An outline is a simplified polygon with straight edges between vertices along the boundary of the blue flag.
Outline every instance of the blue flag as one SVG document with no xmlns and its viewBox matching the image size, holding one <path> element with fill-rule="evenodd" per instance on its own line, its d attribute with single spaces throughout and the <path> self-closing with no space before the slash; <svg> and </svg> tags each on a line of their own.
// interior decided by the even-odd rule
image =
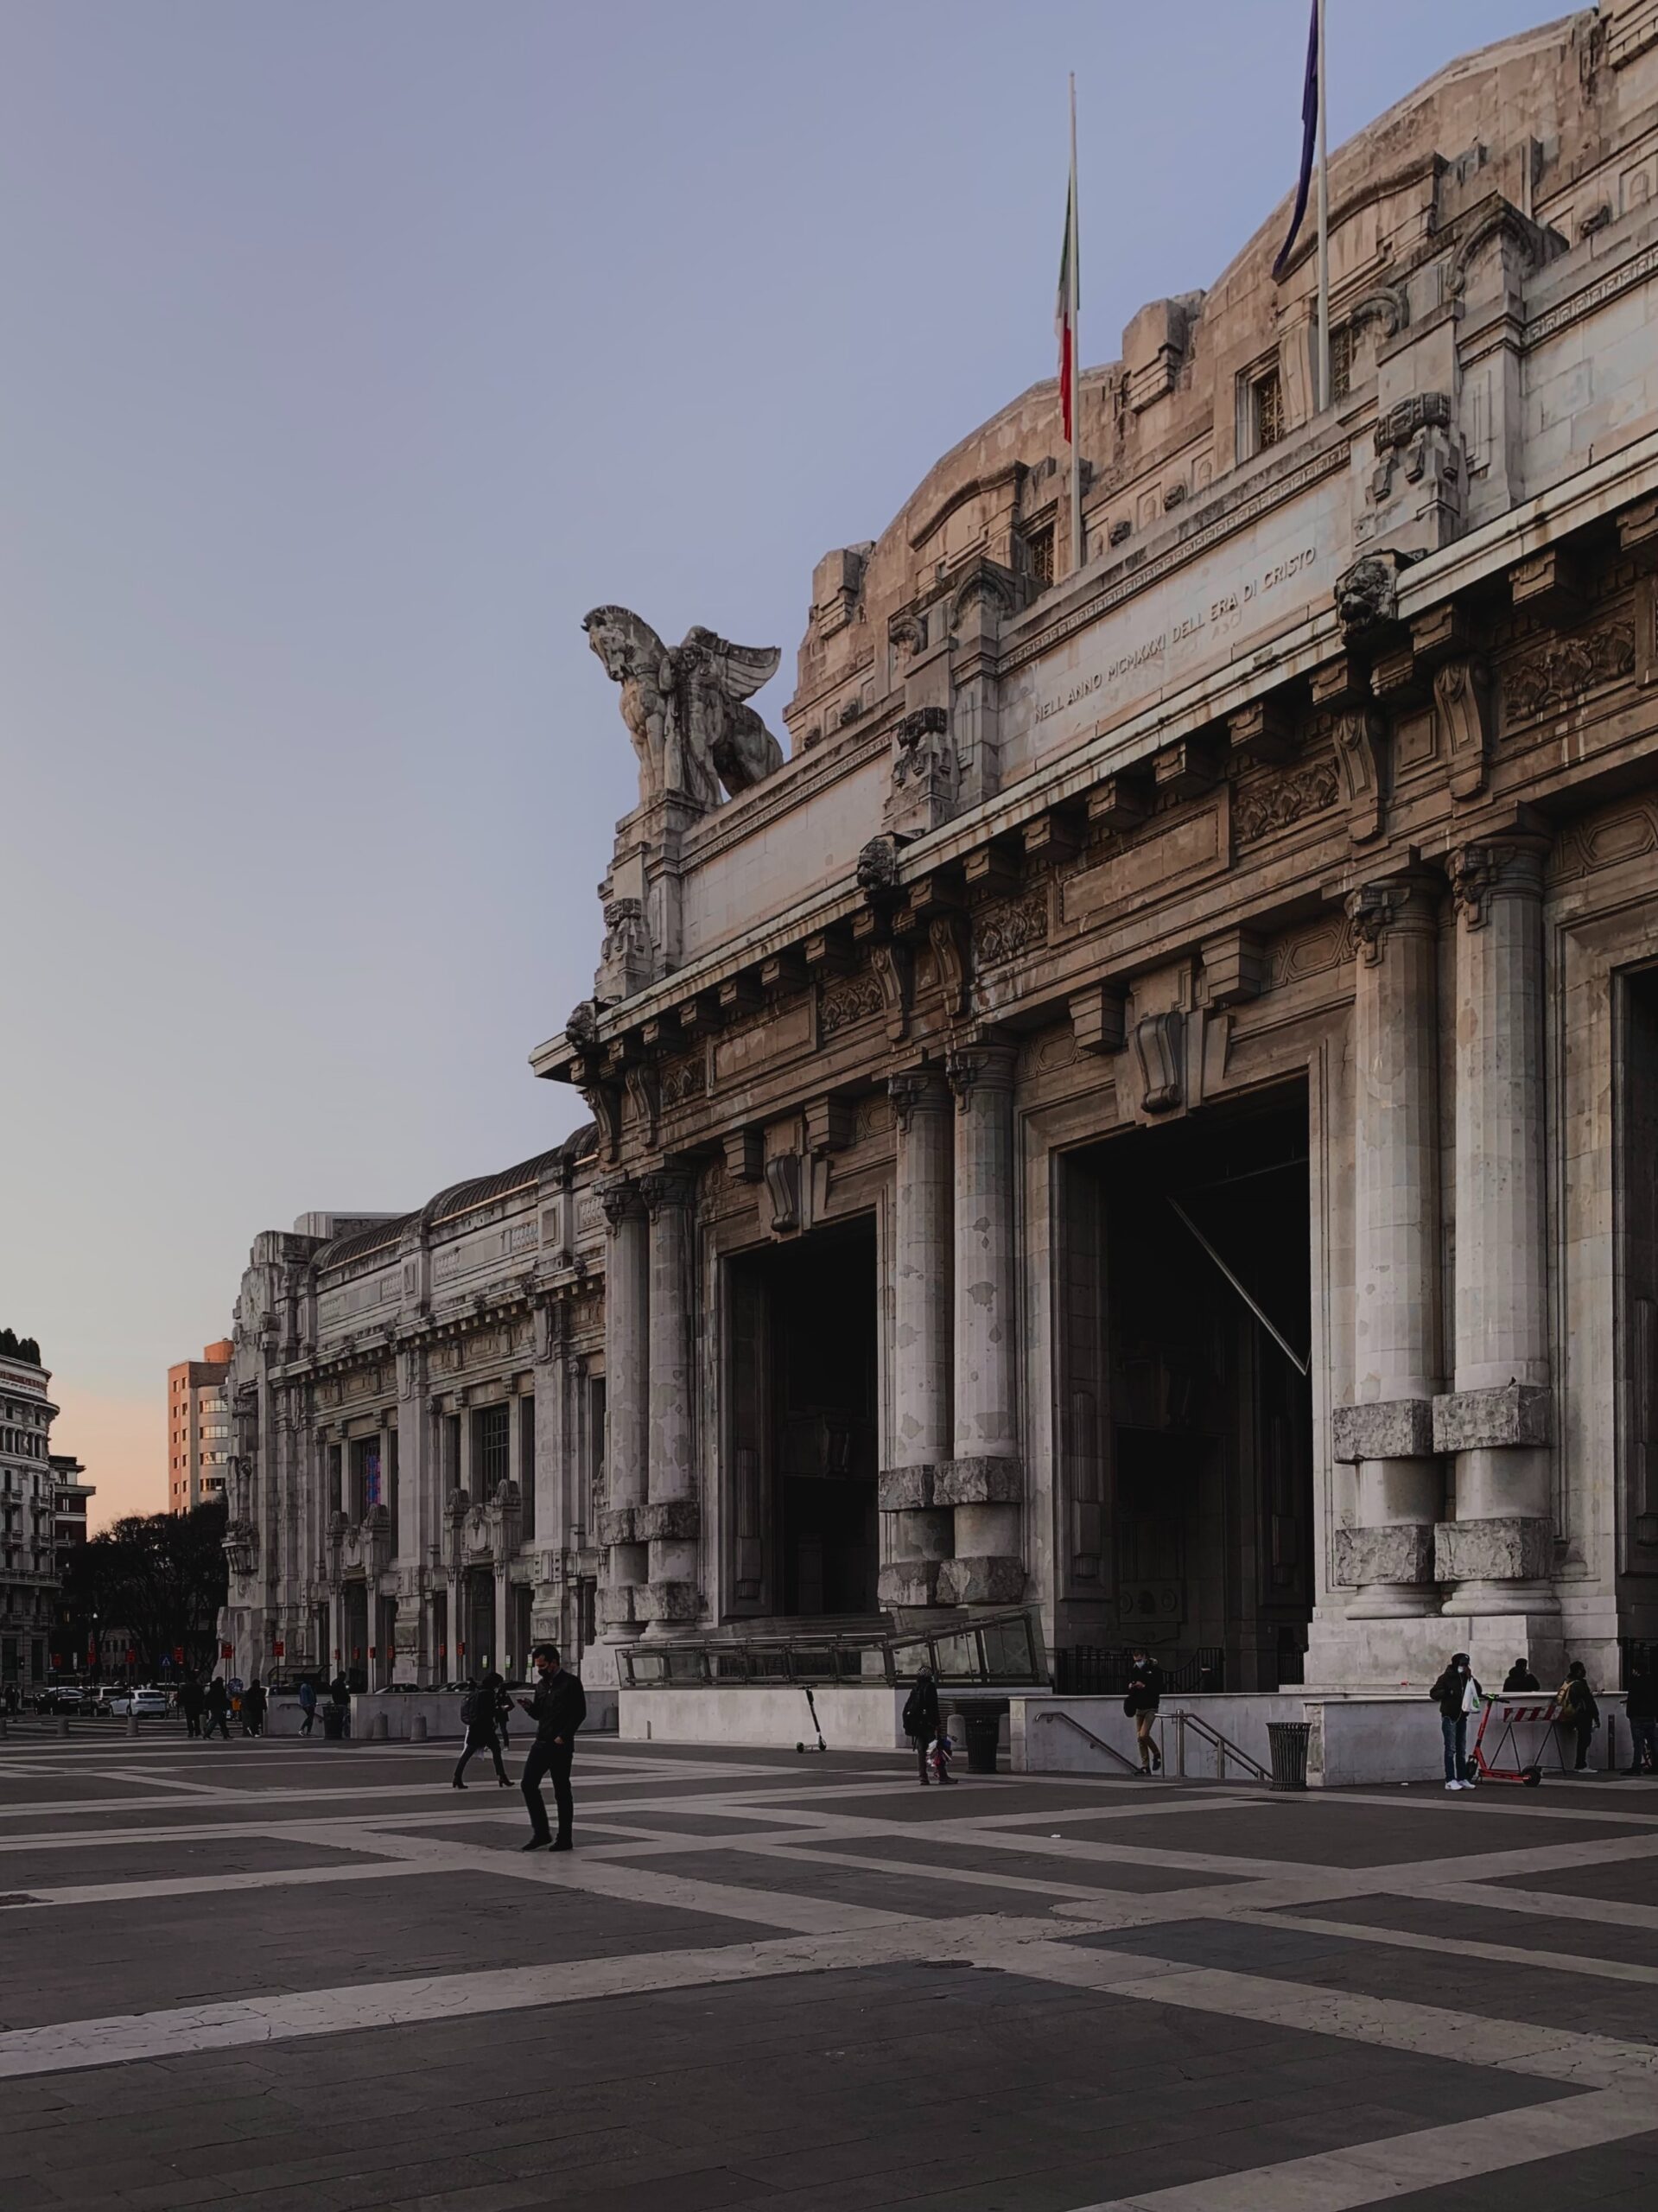
<svg viewBox="0 0 1658 2212">
<path fill-rule="evenodd" d="M 1318 101 L 1318 79 L 1321 65 L 1318 35 L 1318 0 L 1312 0 L 1302 106 L 1303 143 L 1296 195 L 1288 232 L 1273 267 L 1274 280 L 1281 282 L 1305 213 L 1315 155 Z"/>
</svg>

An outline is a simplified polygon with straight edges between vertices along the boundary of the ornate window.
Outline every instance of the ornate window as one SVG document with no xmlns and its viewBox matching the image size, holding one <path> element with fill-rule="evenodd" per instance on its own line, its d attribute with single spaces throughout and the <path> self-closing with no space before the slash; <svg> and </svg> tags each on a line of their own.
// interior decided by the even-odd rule
<svg viewBox="0 0 1658 2212">
<path fill-rule="evenodd" d="M 1054 557 L 1055 524 L 1051 521 L 1026 534 L 1022 541 L 1026 569 L 1039 593 L 1051 588 L 1054 581 Z"/>
<path fill-rule="evenodd" d="M 499 1484 L 507 1478 L 509 1459 L 509 1412 L 506 1404 L 499 1404 L 479 1408 L 474 1415 L 473 1446 L 473 1499 L 487 1499 Z"/>
<path fill-rule="evenodd" d="M 1344 324 L 1330 332 L 1330 396 L 1332 403 L 1348 397 L 1351 388 L 1354 346 L 1351 324 Z"/>
<path fill-rule="evenodd" d="M 1256 378 L 1250 387 L 1250 397 L 1254 449 L 1257 452 L 1264 451 L 1281 442 L 1286 431 L 1281 378 L 1276 364 Z"/>
</svg>

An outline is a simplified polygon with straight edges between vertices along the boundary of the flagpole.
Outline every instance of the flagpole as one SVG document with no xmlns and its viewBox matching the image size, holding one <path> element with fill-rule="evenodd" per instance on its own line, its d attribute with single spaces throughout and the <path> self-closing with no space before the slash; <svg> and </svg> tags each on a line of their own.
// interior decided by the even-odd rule
<svg viewBox="0 0 1658 2212">
<path fill-rule="evenodd" d="M 1070 571 L 1075 574 L 1083 564 L 1080 452 L 1080 387 L 1078 334 L 1079 287 L 1077 137 L 1075 74 L 1070 73 L 1070 233 L 1067 248 L 1070 359 L 1071 420 L 1070 454 Z"/>
<path fill-rule="evenodd" d="M 1317 395 L 1319 412 L 1331 404 L 1330 291 L 1328 174 L 1326 112 L 1327 50 L 1325 29 L 1325 0 L 1317 0 L 1318 75 L 1317 81 L 1318 156 L 1317 216 L 1318 226 L 1318 325 Z"/>
</svg>

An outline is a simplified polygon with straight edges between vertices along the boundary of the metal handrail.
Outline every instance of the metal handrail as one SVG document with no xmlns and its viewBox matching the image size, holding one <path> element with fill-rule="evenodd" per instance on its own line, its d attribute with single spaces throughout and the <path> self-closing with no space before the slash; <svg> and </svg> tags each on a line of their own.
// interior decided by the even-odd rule
<svg viewBox="0 0 1658 2212">
<path fill-rule="evenodd" d="M 1069 1726 L 1091 1745 L 1114 1760 L 1131 1775 L 1138 1775 L 1140 1770 L 1137 1764 L 1069 1713 L 1061 1710 L 1048 1709 L 1038 1713 L 1034 1718 L 1039 1721 L 1058 1721 Z"/>
<path fill-rule="evenodd" d="M 1159 1713 L 1159 1723 L 1168 1719 L 1175 1723 L 1176 1776 L 1186 1779 L 1185 1737 L 1189 1727 L 1217 1752 L 1217 1781 L 1225 1781 L 1229 1757 L 1257 1781 L 1269 1783 L 1272 1778 L 1270 1771 L 1201 1716 L 1180 1708 L 1166 1716 Z"/>
</svg>

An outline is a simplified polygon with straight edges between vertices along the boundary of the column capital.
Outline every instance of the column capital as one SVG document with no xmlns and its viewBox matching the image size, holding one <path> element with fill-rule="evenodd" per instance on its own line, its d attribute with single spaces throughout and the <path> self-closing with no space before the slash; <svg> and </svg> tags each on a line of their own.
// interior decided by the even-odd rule
<svg viewBox="0 0 1658 2212">
<path fill-rule="evenodd" d="M 900 1133 L 906 1131 L 916 1112 L 946 1110 L 949 1102 L 949 1090 L 943 1073 L 937 1066 L 923 1065 L 889 1076 L 886 1087 Z"/>
<path fill-rule="evenodd" d="M 967 1111 L 975 1090 L 1010 1093 L 1013 1086 L 1017 1056 L 1015 1046 L 988 1039 L 951 1049 L 945 1064 L 949 1080 L 960 1111 Z"/>
<path fill-rule="evenodd" d="M 1432 935 L 1437 928 L 1437 883 L 1423 874 L 1406 874 L 1362 884 L 1348 896 L 1344 906 L 1363 964 L 1375 967 L 1382 960 L 1384 938 L 1391 930 L 1399 929 Z"/>
<path fill-rule="evenodd" d="M 628 1218 L 638 1217 L 644 1211 L 644 1201 L 639 1185 L 633 1179 L 622 1177 L 598 1185 L 596 1194 L 607 1222 L 613 1230 Z"/>
<path fill-rule="evenodd" d="M 653 1222 L 667 1209 L 688 1209 L 696 1204 L 696 1177 L 694 1170 L 684 1167 L 666 1167 L 649 1172 L 640 1179 L 638 1188 L 641 1200 Z"/>
<path fill-rule="evenodd" d="M 1544 860 L 1549 846 L 1547 838 L 1517 834 L 1509 836 L 1472 842 L 1451 853 L 1448 868 L 1453 900 L 1464 925 L 1471 930 L 1481 929 L 1490 920 L 1490 902 L 1496 897 L 1519 897 L 1541 899 L 1544 889 Z"/>
</svg>

